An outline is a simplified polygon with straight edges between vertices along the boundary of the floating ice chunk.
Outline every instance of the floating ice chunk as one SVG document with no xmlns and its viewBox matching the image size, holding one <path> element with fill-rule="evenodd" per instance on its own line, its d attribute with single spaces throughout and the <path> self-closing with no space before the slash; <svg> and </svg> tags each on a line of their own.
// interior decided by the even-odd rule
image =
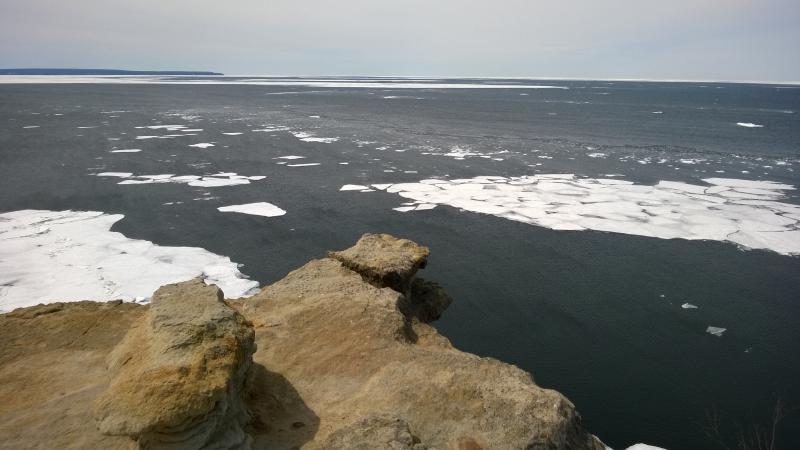
<svg viewBox="0 0 800 450">
<path fill-rule="evenodd" d="M 433 209 L 438 205 L 434 204 L 426 203 L 422 203 L 417 206 L 415 210 L 418 211 L 425 210 L 429 210 Z"/>
<path fill-rule="evenodd" d="M 114 153 L 134 153 L 141 152 L 141 149 L 119 149 L 117 150 L 112 150 L 109 152 Z"/>
<path fill-rule="evenodd" d="M 145 184 L 168 183 L 186 184 L 197 187 L 215 187 L 230 186 L 248 184 L 252 181 L 262 180 L 267 177 L 261 175 L 251 176 L 245 176 L 234 173 L 220 173 L 210 176 L 184 175 L 176 176 L 172 174 L 138 175 L 134 175 L 126 172 L 105 172 L 96 175 L 103 176 L 127 178 L 117 184 L 124 185 L 136 185 Z"/>
<path fill-rule="evenodd" d="M 114 177 L 125 178 L 129 177 L 133 175 L 133 173 L 125 172 L 104 172 L 96 174 L 96 176 L 105 177 Z"/>
<path fill-rule="evenodd" d="M 207 148 L 216 146 L 212 143 L 199 143 L 195 144 L 188 145 L 190 146 L 188 147 L 202 148 L 204 149 Z"/>
<path fill-rule="evenodd" d="M 650 112 L 653 114 L 663 114 L 663 111 L 652 111 L 654 112 Z"/>
<path fill-rule="evenodd" d="M 188 185 L 198 187 L 217 187 L 238 185 L 249 184 L 250 180 L 246 179 L 230 178 L 204 177 L 202 179 L 188 182 Z"/>
<path fill-rule="evenodd" d="M 737 126 L 749 128 L 762 128 L 765 126 L 763 125 L 753 123 L 745 122 L 737 122 Z"/>
<path fill-rule="evenodd" d="M 340 191 L 362 191 L 370 188 L 366 187 L 368 186 L 349 184 L 345 184 L 347 185 L 343 185 L 340 189 Z"/>
<path fill-rule="evenodd" d="M 371 186 L 376 189 L 380 190 L 384 190 L 393 185 L 391 184 L 372 184 Z"/>
<path fill-rule="evenodd" d="M 593 153 L 588 153 L 587 156 L 593 158 L 603 158 L 607 157 L 607 154 L 600 152 L 591 152 Z"/>
<path fill-rule="evenodd" d="M 22 128 L 25 129 L 31 129 L 38 128 L 41 126 L 37 125 L 31 125 L 27 126 L 23 126 Z"/>
<path fill-rule="evenodd" d="M 681 305 L 681 308 L 686 309 L 698 309 L 698 306 L 694 305 L 690 303 L 685 303 Z"/>
<path fill-rule="evenodd" d="M 291 133 L 297 138 L 302 141 L 307 142 L 328 143 L 332 143 L 337 141 L 340 139 L 337 137 L 329 138 L 319 137 L 315 137 L 311 134 L 306 132 L 300 131 L 291 131 Z"/>
<path fill-rule="evenodd" d="M 306 163 L 302 164 L 288 164 L 285 166 L 290 167 L 300 167 L 317 166 L 321 164 L 319 163 Z"/>
<path fill-rule="evenodd" d="M 284 159 L 288 160 L 303 159 L 307 157 L 302 156 L 290 155 L 286 155 L 288 156 L 282 156 L 274 158 L 272 159 Z"/>
<path fill-rule="evenodd" d="M 243 134 L 242 132 L 224 132 L 221 134 L 231 136 L 235 136 Z"/>
<path fill-rule="evenodd" d="M 307 117 L 312 118 L 318 119 L 321 117 L 318 115 L 310 115 Z"/>
<path fill-rule="evenodd" d="M 416 208 L 413 206 L 404 206 L 400 207 L 392 208 L 393 210 L 401 212 L 406 212 L 414 210 Z"/>
<path fill-rule="evenodd" d="M 234 205 L 219 207 L 217 209 L 222 212 L 236 212 L 245 214 L 262 216 L 267 217 L 273 217 L 285 215 L 286 211 L 270 203 L 264 202 L 259 202 L 247 204 Z"/>
<path fill-rule="evenodd" d="M 144 135 L 140 136 L 136 136 L 137 141 L 138 140 L 153 139 L 160 138 L 160 136 Z"/>
<path fill-rule="evenodd" d="M 711 326 L 707 326 L 706 332 L 713 335 L 718 337 L 722 337 L 723 333 L 728 329 L 724 328 Z"/>
<path fill-rule="evenodd" d="M 0 291 L 0 311 L 6 312 L 16 308 L 57 301 L 100 300 L 120 299 L 130 301 L 147 299 L 161 285 L 203 277 L 208 284 L 218 284 L 228 299 L 252 295 L 257 289 L 258 283 L 248 279 L 238 271 L 238 265 L 226 257 L 211 253 L 201 248 L 160 246 L 148 241 L 130 239 L 119 233 L 110 231 L 112 225 L 124 217 L 95 212 L 24 210 L 0 214 L 0 284 L 5 288 Z"/>
</svg>

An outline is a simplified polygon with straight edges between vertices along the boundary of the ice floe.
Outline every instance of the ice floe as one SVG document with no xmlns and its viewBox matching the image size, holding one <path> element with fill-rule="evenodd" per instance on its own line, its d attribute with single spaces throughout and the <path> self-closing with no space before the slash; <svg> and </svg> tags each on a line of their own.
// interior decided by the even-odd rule
<svg viewBox="0 0 800 450">
<path fill-rule="evenodd" d="M 270 203 L 264 202 L 256 202 L 247 204 L 233 205 L 218 207 L 217 209 L 222 212 L 234 212 L 252 215 L 255 215 L 267 217 L 273 217 L 285 215 L 286 211 Z"/>
<path fill-rule="evenodd" d="M 722 337 L 722 336 L 727 329 L 725 328 L 718 327 L 712 326 L 708 326 L 706 330 L 706 332 L 713 335 L 718 337 Z"/>
<path fill-rule="evenodd" d="M 413 205 L 448 205 L 468 211 L 487 214 L 558 230 L 594 230 L 669 239 L 711 240 L 731 242 L 743 248 L 771 250 L 786 255 L 800 255 L 800 205 L 780 202 L 785 190 L 793 190 L 794 186 L 775 182 L 718 178 L 703 179 L 707 186 L 664 180 L 654 186 L 637 184 L 624 180 L 606 178 L 581 178 L 571 174 L 540 174 L 517 177 L 485 176 L 462 179 L 427 179 L 416 183 L 374 184 L 373 188 L 397 194 L 404 198 L 413 200 Z M 405 205 L 394 210 L 404 212 L 426 208 Z"/>
<path fill-rule="evenodd" d="M 301 164 L 287 164 L 286 167 L 300 167 L 317 166 L 321 164 L 319 163 L 303 163 Z"/>
<path fill-rule="evenodd" d="M 753 123 L 745 122 L 737 122 L 737 126 L 749 128 L 762 128 L 765 126 L 763 125 Z"/>
<path fill-rule="evenodd" d="M 299 159 L 303 159 L 307 158 L 303 156 L 291 155 L 285 155 L 287 156 L 282 156 L 274 158 L 272 159 L 280 159 L 291 160 Z"/>
<path fill-rule="evenodd" d="M 698 306 L 694 305 L 690 303 L 685 303 L 681 305 L 682 310 L 683 309 L 698 309 Z"/>
<path fill-rule="evenodd" d="M 250 184 L 251 181 L 258 181 L 267 177 L 261 175 L 251 176 L 246 176 L 228 172 L 202 176 L 198 175 L 183 175 L 177 176 L 173 174 L 139 175 L 125 172 L 103 172 L 95 175 L 101 177 L 113 177 L 124 178 L 124 180 L 116 183 L 122 185 L 135 185 L 146 184 L 169 183 L 185 184 L 196 187 L 217 187 Z"/>
<path fill-rule="evenodd" d="M 188 146 L 190 147 L 201 148 L 203 149 L 216 146 L 212 143 L 198 143 L 196 144 L 192 144 Z"/>
<path fill-rule="evenodd" d="M 243 134 L 242 132 L 224 132 L 221 134 L 231 136 L 235 136 Z"/>
<path fill-rule="evenodd" d="M 258 283 L 248 279 L 238 271 L 238 265 L 226 257 L 215 254 L 201 248 L 160 246 L 145 240 L 130 239 L 119 233 L 110 231 L 112 225 L 122 219 L 123 215 L 98 212 L 24 210 L 0 214 L 0 287 L 0 311 L 6 312 L 15 308 L 56 301 L 101 300 L 146 300 L 161 285 L 202 277 L 209 284 L 217 284 L 229 299 L 252 295 L 258 287 Z"/>
<path fill-rule="evenodd" d="M 292 136 L 293 135 L 301 141 L 306 142 L 328 143 L 332 143 L 337 141 L 340 139 L 337 137 L 330 138 L 322 137 L 316 137 L 310 133 L 299 131 L 291 131 Z"/>
<path fill-rule="evenodd" d="M 134 153 L 141 152 L 141 149 L 119 149 L 117 150 L 112 150 L 109 152 L 114 153 Z"/>
<path fill-rule="evenodd" d="M 339 190 L 342 191 L 361 191 L 369 189 L 369 187 L 367 186 L 361 185 L 347 184 L 342 186 Z"/>
</svg>

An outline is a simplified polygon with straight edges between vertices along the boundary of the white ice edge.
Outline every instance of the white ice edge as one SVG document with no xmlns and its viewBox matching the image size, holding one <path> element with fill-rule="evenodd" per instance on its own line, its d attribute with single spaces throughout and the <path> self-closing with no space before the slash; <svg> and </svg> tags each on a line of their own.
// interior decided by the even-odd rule
<svg viewBox="0 0 800 450">
<path fill-rule="evenodd" d="M 247 204 L 233 205 L 218 207 L 217 209 L 222 212 L 233 212 L 268 217 L 275 217 L 285 215 L 286 211 L 268 202 L 257 202 Z"/>
<path fill-rule="evenodd" d="M 122 219 L 123 215 L 98 212 L 24 210 L 0 214 L 0 313 L 16 308 L 57 301 L 106 300 L 145 301 L 161 285 L 202 277 L 209 284 L 216 284 L 224 291 L 226 298 L 239 298 L 254 294 L 259 284 L 240 273 L 237 265 L 227 257 L 215 254 L 201 248 L 161 246 L 145 240 L 130 239 L 119 233 L 110 231 L 113 224 Z"/>
<path fill-rule="evenodd" d="M 663 181 L 653 186 L 635 184 L 626 180 L 581 178 L 571 174 L 540 174 L 532 176 L 511 177 L 489 176 L 451 180 L 428 179 L 415 183 L 373 184 L 373 188 L 397 194 L 413 203 L 392 208 L 400 212 L 428 209 L 436 205 L 446 205 L 477 213 L 482 213 L 557 230 L 593 230 L 668 239 L 707 240 L 730 242 L 747 249 L 766 249 L 785 255 L 800 255 L 800 205 L 777 201 L 795 186 L 768 181 L 715 178 L 703 179 L 709 185 L 697 185 L 681 182 Z M 345 185 L 341 190 L 360 190 L 361 185 Z"/>
</svg>

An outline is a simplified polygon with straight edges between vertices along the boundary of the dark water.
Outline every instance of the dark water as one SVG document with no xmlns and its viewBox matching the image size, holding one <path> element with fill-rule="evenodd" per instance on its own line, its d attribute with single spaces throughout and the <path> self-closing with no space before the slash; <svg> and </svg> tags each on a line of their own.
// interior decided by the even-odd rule
<svg viewBox="0 0 800 450">
<path fill-rule="evenodd" d="M 531 372 L 538 384 L 562 391 L 576 404 L 590 430 L 615 449 L 640 441 L 672 449 L 714 449 L 703 430 L 705 413 L 715 407 L 724 419 L 729 440 L 744 425 L 767 420 L 776 395 L 795 408 L 800 404 L 800 259 L 766 251 L 743 251 L 728 243 L 661 239 L 588 231 L 557 231 L 447 207 L 402 214 L 391 210 L 403 201 L 394 194 L 338 192 L 342 184 L 413 182 L 430 177 L 512 176 L 564 172 L 593 177 L 611 173 L 647 185 L 666 179 L 696 183 L 708 176 L 768 180 L 800 185 L 800 89 L 759 85 L 575 82 L 536 82 L 564 86 L 569 90 L 341 88 L 229 85 L 0 85 L 0 212 L 23 209 L 94 210 L 126 215 L 113 230 L 162 245 L 200 246 L 243 264 L 242 272 L 266 285 L 309 259 L 350 245 L 364 232 L 389 232 L 429 245 L 433 253 L 424 277 L 441 282 L 456 300 L 436 327 L 461 349 L 511 362 Z M 234 172 L 245 175 L 267 175 L 267 179 L 247 185 L 208 189 L 176 184 L 116 185 L 117 180 L 91 175 L 101 171 L 189 175 Z M 275 203 L 288 213 L 274 218 L 219 213 L 218 206 L 261 201 Z M 137 135 L 164 135 L 172 132 L 134 128 L 162 123 L 202 128 L 196 137 L 136 140 Z M 796 412 L 780 424 L 778 449 L 800 448 L 800 418 Z M 303 143 L 287 131 L 253 132 L 266 126 L 285 126 L 340 140 L 332 143 Z M 282 155 L 301 155 L 320 166 L 293 168 L 275 164 Z M 441 155 L 454 147 L 491 156 L 460 159 Z M 708 324 L 729 329 L 721 339 L 704 332 Z M 201 141 L 218 143 L 204 150 L 187 146 Z M 113 149 L 141 148 L 141 153 L 108 153 Z M 763 129 L 742 128 L 736 122 L 763 124 Z M 679 306 L 688 301 L 701 307 L 688 312 Z M 198 202 L 206 191 L 219 198 Z M 799 203 L 793 193 L 785 202 Z"/>
</svg>

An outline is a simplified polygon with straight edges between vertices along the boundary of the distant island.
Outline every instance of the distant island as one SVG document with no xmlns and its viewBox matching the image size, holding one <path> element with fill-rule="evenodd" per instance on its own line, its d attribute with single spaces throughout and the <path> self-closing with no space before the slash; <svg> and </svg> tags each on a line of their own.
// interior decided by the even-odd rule
<svg viewBox="0 0 800 450">
<path fill-rule="evenodd" d="M 190 76 L 205 75 L 224 75 L 223 73 L 204 71 L 140 71 L 112 69 L 88 69 L 66 68 L 13 68 L 11 69 L 0 69 L 0 75 L 186 75 Z"/>
</svg>

